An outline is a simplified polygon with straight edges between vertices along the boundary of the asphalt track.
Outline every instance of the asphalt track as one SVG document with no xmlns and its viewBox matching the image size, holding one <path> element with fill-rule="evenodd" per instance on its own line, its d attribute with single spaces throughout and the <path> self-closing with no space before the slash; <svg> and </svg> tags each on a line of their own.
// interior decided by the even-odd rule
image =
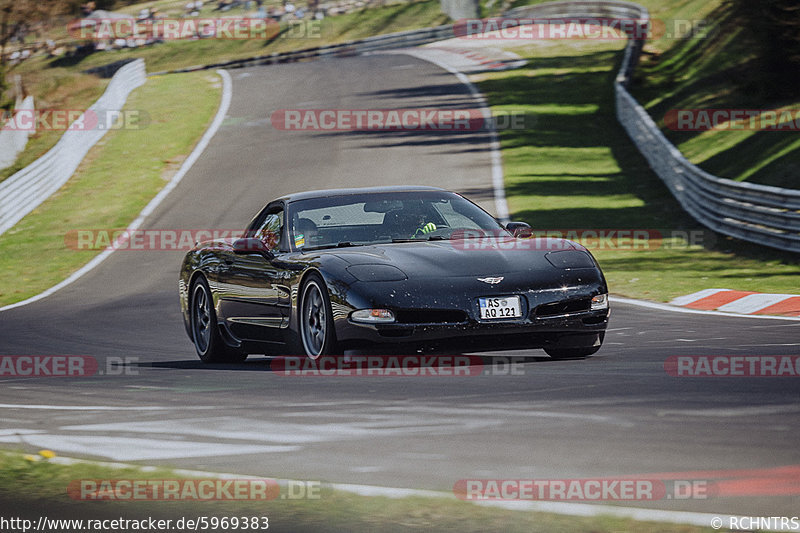
<svg viewBox="0 0 800 533">
<path fill-rule="evenodd" d="M 555 362 L 537 350 L 512 373 L 502 360 L 487 363 L 481 377 L 285 377 L 271 372 L 267 358 L 254 357 L 239 366 L 203 367 L 183 330 L 178 308 L 177 277 L 182 251 L 118 252 L 82 278 L 44 300 L 0 313 L 0 355 L 89 355 L 97 358 L 105 374 L 81 378 L 3 378 L 0 393 L 0 444 L 6 448 L 33 450 L 48 447 L 63 455 L 254 475 L 449 491 L 460 478 L 585 478 L 657 473 L 663 478 L 738 479 L 738 496 L 686 500 L 666 499 L 641 505 L 652 508 L 764 516 L 797 514 L 800 410 L 798 378 L 676 378 L 666 374 L 663 362 L 672 355 L 797 355 L 800 351 L 800 322 L 683 314 L 615 304 L 604 349 L 588 360 Z M 234 99 L 224 124 L 190 172 L 146 222 L 145 228 L 239 228 L 268 200 L 285 193 L 318 188 L 388 184 L 436 185 L 459 190 L 493 209 L 487 133 L 305 133 L 277 131 L 267 119 L 275 109 L 332 108 L 474 107 L 470 93 L 454 76 L 427 62 L 400 55 L 373 55 L 232 71 Z M 792 466 L 789 483 L 764 483 L 775 476 L 764 469 Z M 127 359 L 126 365 L 107 371 L 107 363 Z"/>
</svg>

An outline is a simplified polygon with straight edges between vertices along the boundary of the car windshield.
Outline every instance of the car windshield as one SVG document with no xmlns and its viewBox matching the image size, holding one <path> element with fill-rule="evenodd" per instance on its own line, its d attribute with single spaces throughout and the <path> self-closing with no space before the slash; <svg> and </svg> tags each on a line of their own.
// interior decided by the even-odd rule
<svg viewBox="0 0 800 533">
<path fill-rule="evenodd" d="M 473 235 L 477 234 L 497 235 L 505 231 L 493 217 L 471 202 L 456 194 L 444 191 L 409 191 L 403 192 L 369 193 L 326 197 L 294 201 L 290 205 L 291 221 L 290 232 L 292 245 L 297 249 L 311 249 L 324 247 L 364 245 L 397 242 L 462 238 L 466 234 Z"/>
</svg>

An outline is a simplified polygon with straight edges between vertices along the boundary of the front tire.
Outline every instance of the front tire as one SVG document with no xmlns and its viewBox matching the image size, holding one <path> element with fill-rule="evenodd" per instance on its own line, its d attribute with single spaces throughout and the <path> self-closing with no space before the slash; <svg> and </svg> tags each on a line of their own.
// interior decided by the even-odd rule
<svg viewBox="0 0 800 533">
<path fill-rule="evenodd" d="M 204 363 L 229 363 L 242 362 L 247 358 L 247 354 L 227 345 L 221 336 L 213 303 L 213 298 L 207 282 L 204 277 L 200 277 L 192 284 L 191 297 L 191 325 L 192 337 L 197 354 Z"/>
<path fill-rule="evenodd" d="M 316 359 L 324 355 L 337 354 L 337 345 L 331 306 L 325 283 L 318 274 L 310 274 L 302 286 L 299 308 L 299 329 L 300 343 L 306 356 L 312 359 Z"/>
</svg>

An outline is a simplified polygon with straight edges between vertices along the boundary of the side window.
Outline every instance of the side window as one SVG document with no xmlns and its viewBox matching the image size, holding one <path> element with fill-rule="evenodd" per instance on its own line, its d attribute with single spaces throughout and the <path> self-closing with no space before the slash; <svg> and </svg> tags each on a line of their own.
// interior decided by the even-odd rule
<svg viewBox="0 0 800 533">
<path fill-rule="evenodd" d="M 274 249 L 279 247 L 282 228 L 283 226 L 283 210 L 267 215 L 260 227 L 255 232 L 254 237 L 259 239 L 266 244 L 269 249 Z"/>
</svg>

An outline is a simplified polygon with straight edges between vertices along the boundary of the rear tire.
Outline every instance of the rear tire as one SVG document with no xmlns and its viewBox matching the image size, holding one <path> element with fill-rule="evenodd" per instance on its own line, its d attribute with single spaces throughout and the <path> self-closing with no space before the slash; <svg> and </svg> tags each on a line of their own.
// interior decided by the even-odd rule
<svg viewBox="0 0 800 533">
<path fill-rule="evenodd" d="M 248 354 L 226 344 L 221 336 L 213 303 L 213 298 L 207 282 L 204 277 L 200 277 L 192 284 L 190 305 L 191 313 L 190 312 L 192 337 L 197 354 L 204 363 L 233 363 L 245 361 Z"/>
<path fill-rule="evenodd" d="M 316 359 L 324 355 L 330 355 L 338 353 L 332 310 L 325 283 L 318 274 L 312 273 L 305 279 L 300 292 L 301 296 L 298 307 L 300 345 L 305 355 L 312 359 Z"/>
</svg>

